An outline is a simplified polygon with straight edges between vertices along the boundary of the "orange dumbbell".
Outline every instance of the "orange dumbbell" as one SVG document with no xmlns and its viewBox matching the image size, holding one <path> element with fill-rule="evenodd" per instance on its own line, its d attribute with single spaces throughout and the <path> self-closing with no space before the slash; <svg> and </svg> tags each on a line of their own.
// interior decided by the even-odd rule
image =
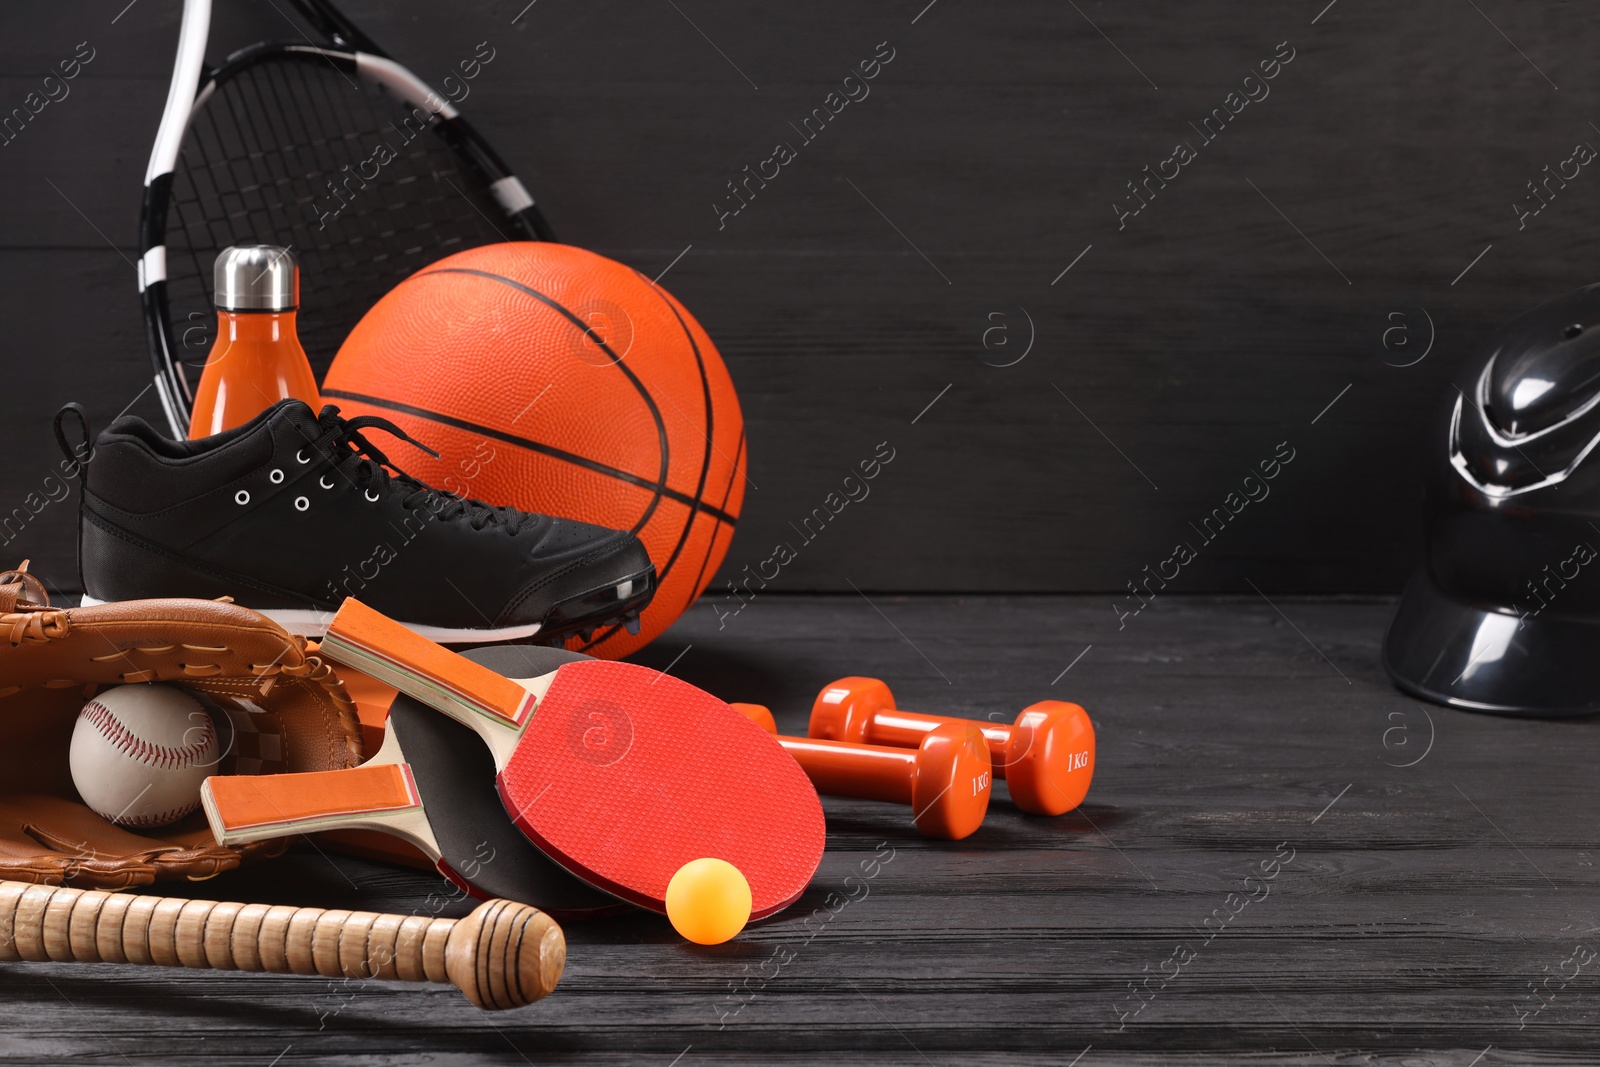
<svg viewBox="0 0 1600 1067">
<path fill-rule="evenodd" d="M 1096 748 L 1094 730 L 1086 711 L 1078 704 L 1051 700 L 1037 702 L 1024 709 L 1011 726 L 898 710 L 888 686 L 878 679 L 852 676 L 840 679 L 822 690 L 813 706 L 808 731 L 810 738 L 915 749 L 929 732 L 954 722 L 979 728 L 987 742 L 995 775 L 1006 780 L 1014 805 L 1032 814 L 1059 815 L 1078 807 L 1087 793 L 1093 776 Z"/>
<path fill-rule="evenodd" d="M 777 736 L 778 741 L 797 761 L 820 793 L 911 805 L 916 827 L 926 836 L 958 840 L 970 835 L 983 823 L 992 786 L 992 768 L 989 749 L 976 725 L 956 721 L 925 732 L 914 749 L 818 739 Z M 770 711 L 762 705 L 734 703 L 733 707 L 776 736 L 776 726 Z"/>
</svg>

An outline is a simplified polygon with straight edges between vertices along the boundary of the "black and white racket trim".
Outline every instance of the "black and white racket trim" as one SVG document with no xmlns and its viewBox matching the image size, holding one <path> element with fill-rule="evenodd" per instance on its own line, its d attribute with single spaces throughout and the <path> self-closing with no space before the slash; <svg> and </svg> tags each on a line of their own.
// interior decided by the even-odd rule
<svg viewBox="0 0 1600 1067">
<path fill-rule="evenodd" d="M 175 324 L 168 289 L 168 228 L 174 176 L 185 141 L 195 119 L 229 81 L 266 63 L 310 63 L 378 88 L 407 108 L 462 160 L 503 214 L 498 223 L 484 215 L 484 221 L 504 240 L 548 240 L 552 237 L 531 194 L 500 156 L 447 99 L 398 62 L 385 54 L 325 0 L 290 0 L 303 16 L 331 39 L 329 45 L 263 42 L 234 51 L 218 67 L 206 72 L 204 58 L 211 24 L 212 0 L 185 0 L 172 82 L 146 173 L 139 238 L 138 280 L 157 392 L 173 435 L 186 436 L 194 391 L 184 372 L 184 354 L 195 355 L 183 336 L 198 325 Z M 277 235 L 257 234 L 254 239 L 277 240 Z"/>
</svg>

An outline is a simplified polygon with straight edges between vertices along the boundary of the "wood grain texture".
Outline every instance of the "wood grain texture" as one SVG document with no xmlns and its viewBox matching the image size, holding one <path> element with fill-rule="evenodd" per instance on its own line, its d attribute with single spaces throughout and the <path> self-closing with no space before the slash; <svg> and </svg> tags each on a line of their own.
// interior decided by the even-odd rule
<svg viewBox="0 0 1600 1067">
<path fill-rule="evenodd" d="M 1390 688 L 1377 662 L 1388 602 L 1283 598 L 1161 599 L 1121 630 L 1105 598 L 851 597 L 759 599 L 719 631 L 714 612 L 698 607 L 643 658 L 693 683 L 771 705 L 783 732 L 802 733 L 815 691 L 845 672 L 882 676 L 905 705 L 1006 722 L 1044 695 L 1081 701 L 1096 723 L 1098 773 L 1084 807 L 1054 820 L 1017 813 L 999 783 L 983 828 L 960 843 L 920 838 L 897 807 L 827 797 L 828 849 L 814 883 L 796 906 L 719 947 L 692 947 L 647 913 L 565 926 L 571 956 L 557 996 L 490 1021 L 446 989 L 249 974 L 36 964 L 0 966 L 0 1016 L 13 1057 L 164 1062 L 186 1055 L 224 1062 L 440 1062 L 711 1063 L 1068 1064 L 1095 1065 L 1352 1064 L 1498 1065 L 1591 1063 L 1600 1034 L 1600 966 L 1572 962 L 1577 945 L 1600 950 L 1595 835 L 1588 813 L 1597 722 L 1531 722 L 1471 715 L 1418 704 Z M 188 895 L 415 914 L 417 927 L 468 907 L 436 879 L 303 848 L 281 860 L 191 886 Z M 1134 984 L 1161 970 L 1181 944 L 1195 955 L 1124 1027 Z M 1546 1006 L 1518 1029 L 1535 984 L 1549 979 Z M 1294 854 L 1267 880 L 1262 869 L 1285 844 Z M 146 1043 L 155 1018 L 164 1040 Z"/>
<path fill-rule="evenodd" d="M 549 994 L 559 979 L 565 962 L 565 942 L 560 928 L 549 917 L 528 905 L 502 900 L 486 901 L 460 919 L 388 915 L 351 909 L 249 905 L 233 902 L 124 894 L 0 881 L 0 960 L 85 964 L 110 963 L 267 972 L 367 981 L 380 977 L 454 984 L 476 1008 L 494 1010 L 523 1006 Z M 419 933 L 403 943 L 387 935 L 409 924 Z"/>
<path fill-rule="evenodd" d="M 741 392 L 750 435 L 752 491 L 723 578 L 757 566 L 783 540 L 801 550 L 774 585 L 784 590 L 1117 590 L 1158 559 L 1283 440 L 1300 458 L 1180 579 L 1185 591 L 1395 591 L 1417 552 L 1417 490 L 1428 420 L 1454 365 L 1498 322 L 1597 276 L 1591 233 L 1600 221 L 1587 170 L 1522 225 L 1511 205 L 1594 130 L 1583 104 L 1598 87 L 1587 44 L 1600 35 L 1600 11 L 1574 3 L 1467 8 L 1453 2 L 1187 6 L 909 3 L 869 9 L 834 1 L 781 10 L 712 0 L 677 5 L 456 3 L 447 20 L 420 5 L 349 0 L 352 16 L 424 77 L 440 81 L 483 40 L 497 50 L 461 107 L 511 159 L 565 239 L 629 263 L 662 278 L 716 337 Z M 98 50 L 65 99 L 47 106 L 0 154 L 0 276 L 7 288 L 11 378 L 0 516 L 21 505 L 48 471 L 47 415 L 66 399 L 82 399 L 102 424 L 126 406 L 155 419 L 130 265 L 140 179 L 171 67 L 178 3 L 145 0 L 122 14 L 80 1 L 0 11 L 0 110 L 14 106 L 83 39 Z M 713 205 L 746 165 L 758 164 L 882 40 L 896 50 L 873 84 L 721 229 Z M 1120 231 L 1112 204 L 1286 40 L 1296 58 Z M 792 531 L 883 440 L 898 450 L 866 501 L 847 507 L 812 545 Z M 52 504 L 0 551 L 34 557 L 69 588 L 71 507 Z M 287 31 L 277 4 L 234 0 L 218 4 L 216 49 Z M 1401 311 L 1414 347 L 1385 352 L 1378 339 Z M 1417 308 L 1434 324 L 1431 354 L 1402 369 L 1427 332 Z"/>
</svg>

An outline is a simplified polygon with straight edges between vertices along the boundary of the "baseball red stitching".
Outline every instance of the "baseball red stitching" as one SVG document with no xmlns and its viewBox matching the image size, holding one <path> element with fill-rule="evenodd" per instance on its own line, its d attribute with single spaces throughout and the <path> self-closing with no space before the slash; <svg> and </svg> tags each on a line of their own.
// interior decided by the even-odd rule
<svg viewBox="0 0 1600 1067">
<path fill-rule="evenodd" d="M 203 714 L 202 738 L 190 746 L 179 749 L 152 743 L 136 736 L 107 708 L 97 700 L 92 700 L 82 709 L 82 714 L 107 740 L 124 753 L 132 754 L 138 761 L 165 769 L 187 766 L 203 755 L 216 738 L 214 723 L 208 714 Z"/>
<path fill-rule="evenodd" d="M 157 827 L 171 823 L 199 808 L 199 801 L 190 804 L 173 808 L 167 811 L 153 814 L 133 815 L 125 814 L 118 816 L 97 810 L 97 814 L 109 821 L 121 826 Z"/>
</svg>

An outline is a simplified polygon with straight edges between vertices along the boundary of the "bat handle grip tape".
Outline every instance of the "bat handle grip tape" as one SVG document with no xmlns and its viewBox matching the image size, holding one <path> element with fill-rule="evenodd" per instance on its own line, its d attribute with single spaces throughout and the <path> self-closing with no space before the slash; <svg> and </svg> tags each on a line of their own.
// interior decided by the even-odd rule
<svg viewBox="0 0 1600 1067">
<path fill-rule="evenodd" d="M 478 1008 L 494 1010 L 517 1007 L 542 998 L 553 990 L 565 966 L 565 941 L 560 927 L 544 913 L 527 905 L 499 899 L 486 901 L 462 919 L 160 897 L 0 881 L 0 961 L 121 963 L 313 975 L 357 981 L 390 980 L 453 983 Z"/>
</svg>

